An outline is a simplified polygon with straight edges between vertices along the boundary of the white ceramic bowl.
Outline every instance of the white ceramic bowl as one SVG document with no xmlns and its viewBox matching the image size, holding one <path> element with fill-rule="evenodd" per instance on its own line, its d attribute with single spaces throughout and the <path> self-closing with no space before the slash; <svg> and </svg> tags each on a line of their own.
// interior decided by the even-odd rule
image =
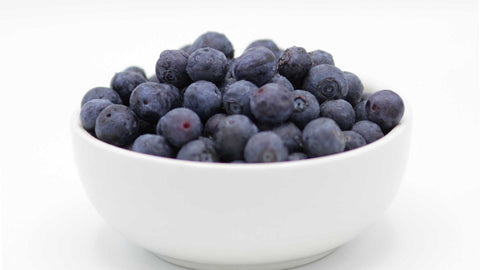
<svg viewBox="0 0 480 270">
<path fill-rule="evenodd" d="M 411 116 L 407 105 L 404 117 L 399 125 L 383 138 L 364 147 L 343 153 L 319 158 L 298 161 L 264 164 L 214 164 L 184 161 L 141 154 L 110 145 L 94 138 L 81 127 L 77 111 L 72 120 L 74 152 L 80 175 L 89 198 L 100 214 L 109 224 L 130 240 L 168 261 L 188 268 L 209 270 L 222 269 L 248 270 L 259 269 L 285 269 L 301 265 L 319 259 L 353 238 L 383 214 L 396 193 L 404 171 L 408 154 L 411 124 Z"/>
</svg>

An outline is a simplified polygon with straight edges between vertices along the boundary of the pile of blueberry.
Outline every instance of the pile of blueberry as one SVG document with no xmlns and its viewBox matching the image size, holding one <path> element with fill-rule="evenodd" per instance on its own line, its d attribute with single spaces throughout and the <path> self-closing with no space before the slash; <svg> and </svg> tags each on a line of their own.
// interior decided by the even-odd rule
<svg viewBox="0 0 480 270">
<path fill-rule="evenodd" d="M 297 160 L 328 155 L 358 148 L 381 138 L 399 123 L 404 113 L 404 104 L 400 96 L 391 90 L 383 90 L 370 94 L 363 93 L 363 84 L 355 74 L 341 70 L 335 66 L 331 53 L 319 50 L 308 52 L 302 47 L 291 47 L 282 51 L 272 40 L 256 40 L 236 59 L 232 45 L 225 35 L 214 32 L 207 32 L 196 39 L 193 43 L 178 50 L 166 50 L 161 53 L 156 64 L 156 74 L 148 79 L 144 70 L 138 67 L 131 67 L 114 75 L 110 87 L 96 87 L 86 93 L 81 103 L 81 121 L 84 128 L 102 141 L 142 153 L 185 160 L 212 162 L 253 163 Z"/>
</svg>

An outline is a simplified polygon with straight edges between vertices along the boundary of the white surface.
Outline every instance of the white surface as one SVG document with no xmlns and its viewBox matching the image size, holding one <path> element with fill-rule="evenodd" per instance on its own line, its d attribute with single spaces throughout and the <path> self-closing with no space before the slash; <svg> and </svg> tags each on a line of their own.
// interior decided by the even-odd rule
<svg viewBox="0 0 480 270">
<path fill-rule="evenodd" d="M 238 165 L 194 163 L 139 154 L 106 144 L 92 137 L 80 124 L 78 116 L 72 117 L 73 149 L 81 180 L 92 203 L 104 219 L 129 240 L 169 260 L 176 260 L 179 265 L 201 270 L 272 270 L 290 268 L 304 264 L 311 258 L 340 246 L 356 237 L 358 233 L 381 217 L 397 192 L 404 172 L 409 150 L 412 119 L 410 108 L 407 104 L 404 118 L 385 138 L 354 151 L 342 154 L 296 162 L 288 162 L 272 164 L 242 164 Z M 367 81 L 364 86 L 368 89 L 374 84 Z"/>
<path fill-rule="evenodd" d="M 53 1 L 13 1 L 0 4 L 0 72 L 1 100 L 0 113 L 2 224 L 3 269 L 11 270 L 104 269 L 128 270 L 179 269 L 130 244 L 104 224 L 87 200 L 79 182 L 72 157 L 68 125 L 71 112 L 78 107 L 82 96 L 89 88 L 99 85 L 107 85 L 114 72 L 133 64 L 142 65 L 151 75 L 157 55 L 164 49 L 180 47 L 208 29 L 226 32 L 239 54 L 251 39 L 269 36 L 284 48 L 296 44 L 311 50 L 318 48 L 331 52 L 340 68 L 365 76 L 381 79 L 389 87 L 407 97 L 414 109 L 415 118 L 411 156 L 408 171 L 398 196 L 385 216 L 360 236 L 323 260 L 300 269 L 304 270 L 331 269 L 479 269 L 480 239 L 480 179 L 478 160 L 480 126 L 478 74 L 478 9 L 476 1 L 376 1 L 297 1 L 290 3 L 248 1 L 243 5 L 206 1 L 190 4 L 180 1 L 157 2 L 136 4 L 77 1 L 69 4 Z M 242 10 L 240 15 L 232 10 Z"/>
</svg>

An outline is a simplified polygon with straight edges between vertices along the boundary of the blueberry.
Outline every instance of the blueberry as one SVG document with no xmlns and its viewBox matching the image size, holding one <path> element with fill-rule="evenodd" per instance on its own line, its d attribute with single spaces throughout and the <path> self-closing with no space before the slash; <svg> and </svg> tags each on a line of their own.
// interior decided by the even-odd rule
<svg viewBox="0 0 480 270">
<path fill-rule="evenodd" d="M 289 161 L 293 161 L 307 159 L 308 157 L 305 153 L 301 152 L 294 152 L 289 155 L 287 160 Z"/>
<path fill-rule="evenodd" d="M 117 92 L 110 88 L 104 87 L 97 87 L 90 89 L 84 96 L 81 102 L 81 107 L 89 101 L 95 99 L 105 99 L 110 101 L 114 104 L 122 104 L 122 101 L 120 97 Z"/>
<path fill-rule="evenodd" d="M 244 156 L 244 148 L 249 138 L 258 132 L 258 129 L 249 118 L 243 115 L 236 114 L 225 117 L 219 124 L 215 133 L 214 140 L 216 144 L 216 149 L 219 156 L 223 161 L 243 160 Z"/>
<path fill-rule="evenodd" d="M 179 50 L 164 50 L 160 55 L 158 60 L 156 64 L 156 75 L 159 81 L 171 84 L 178 88 L 182 88 L 188 85 L 191 81 L 186 69 L 188 61 L 189 56 L 186 52 Z"/>
<path fill-rule="evenodd" d="M 285 77 L 279 74 L 277 74 L 268 82 L 271 83 L 275 83 L 284 85 L 285 87 L 291 91 L 294 91 L 294 88 L 290 81 Z"/>
<path fill-rule="evenodd" d="M 258 121 L 261 122 L 273 124 L 278 124 L 288 119 L 292 115 L 294 104 L 292 92 L 282 85 L 273 83 L 267 83 L 252 93 L 250 102 L 250 106 L 253 114 Z"/>
<path fill-rule="evenodd" d="M 194 161 L 209 162 L 218 162 L 219 159 L 215 150 L 215 146 L 213 141 L 209 139 L 200 137 L 198 140 L 191 141 L 186 144 L 182 146 L 177 155 L 177 159 Z"/>
<path fill-rule="evenodd" d="M 279 136 L 282 140 L 290 153 L 294 152 L 301 151 L 303 147 L 302 138 L 302 131 L 294 124 L 290 122 L 288 122 L 272 129 L 272 133 L 273 132 Z"/>
<path fill-rule="evenodd" d="M 227 59 L 223 53 L 215 49 L 211 48 L 201 48 L 191 53 L 189 57 L 186 69 L 188 74 L 193 81 L 205 80 L 210 81 L 216 83 L 220 83 L 224 78 L 226 74 L 227 70 Z"/>
<path fill-rule="evenodd" d="M 187 53 L 189 53 L 191 46 L 191 44 L 187 44 L 189 45 L 185 45 L 180 48 L 181 51 L 183 51 Z"/>
<path fill-rule="evenodd" d="M 294 123 L 299 127 L 302 128 L 309 122 L 314 119 L 319 117 L 320 111 L 320 107 L 317 100 L 314 95 L 309 92 L 302 90 L 295 90 L 293 93 L 294 107 L 292 115 L 290 116 L 290 120 Z"/>
<path fill-rule="evenodd" d="M 358 122 L 357 122 L 353 125 L 352 130 L 353 131 L 361 135 L 365 140 L 367 144 L 377 140 L 383 137 L 384 135 L 380 127 L 380 126 L 373 122 L 367 120 L 363 120 Z"/>
<path fill-rule="evenodd" d="M 352 150 L 353 149 L 366 145 L 366 141 L 365 140 L 361 135 L 354 131 L 343 131 L 343 132 L 345 139 L 345 147 L 344 151 Z"/>
<path fill-rule="evenodd" d="M 148 78 L 149 83 L 150 82 L 160 83 L 160 82 L 157 77 L 156 74 L 153 75 Z"/>
<path fill-rule="evenodd" d="M 316 157 L 328 155 L 341 152 L 345 149 L 345 142 L 343 134 L 341 130 L 336 123 L 332 119 L 326 118 L 319 118 L 308 123 L 303 131 L 302 138 L 306 152 L 309 157 Z"/>
<path fill-rule="evenodd" d="M 196 113 L 189 109 L 185 108 L 177 108 L 170 111 L 165 115 L 161 118 L 157 125 L 157 133 L 165 137 L 169 143 L 176 147 L 180 147 L 189 142 L 196 139 L 201 135 L 203 128 L 201 121 L 199 117 Z"/>
<path fill-rule="evenodd" d="M 133 72 L 120 72 L 115 74 L 111 81 L 111 88 L 117 92 L 120 96 L 124 104 L 128 106 L 129 102 L 130 96 L 133 90 L 139 85 L 147 81 L 143 76 L 137 73 Z"/>
<path fill-rule="evenodd" d="M 252 42 L 247 48 L 246 50 L 250 49 L 251 48 L 258 47 L 262 46 L 272 51 L 277 59 L 278 58 L 279 58 L 282 52 L 278 47 L 272 40 L 268 39 L 260 39 L 262 40 L 257 40 Z"/>
<path fill-rule="evenodd" d="M 216 132 L 218 128 L 219 123 L 224 120 L 227 115 L 222 113 L 220 113 L 214 115 L 208 119 L 204 127 L 204 135 L 208 138 L 213 139 Z"/>
<path fill-rule="evenodd" d="M 140 118 L 145 120 L 151 123 L 157 123 L 160 118 L 164 115 L 172 108 L 172 104 L 170 96 L 168 94 L 168 88 L 170 87 L 165 84 L 160 84 L 152 82 L 145 82 L 136 87 L 132 93 L 130 97 L 130 107 Z"/>
<path fill-rule="evenodd" d="M 309 52 L 309 54 L 312 60 L 313 66 L 324 64 L 333 65 L 335 65 L 334 62 L 332 55 L 330 53 L 320 50 L 317 50 Z"/>
<path fill-rule="evenodd" d="M 113 104 L 110 100 L 104 99 L 93 99 L 84 104 L 84 105 L 81 109 L 80 117 L 81 117 L 82 126 L 83 126 L 85 130 L 91 132 L 95 130 L 95 126 L 96 120 L 101 111 L 107 107 Z"/>
<path fill-rule="evenodd" d="M 234 50 L 231 42 L 227 39 L 225 35 L 220 33 L 214 32 L 207 32 L 198 37 L 189 49 L 190 54 L 191 53 L 198 49 L 208 47 L 215 49 L 222 52 L 228 58 L 233 58 L 234 54 Z"/>
<path fill-rule="evenodd" d="M 204 121 L 221 110 L 222 100 L 221 94 L 219 90 L 216 85 L 211 82 L 207 81 L 196 81 L 188 86 L 184 93 L 184 98 L 183 102 L 185 107 L 190 109 L 197 113 L 200 118 Z"/>
<path fill-rule="evenodd" d="M 378 124 L 382 129 L 383 131 L 388 132 L 399 123 L 403 116 L 405 108 L 402 98 L 397 94 L 393 91 L 389 90 L 382 90 L 372 94 L 367 100 L 365 106 L 366 113 L 367 119 Z"/>
<path fill-rule="evenodd" d="M 157 156 L 170 157 L 172 156 L 173 151 L 171 147 L 163 136 L 152 134 L 145 134 L 138 137 L 134 142 L 132 146 L 132 150 L 138 152 Z"/>
<path fill-rule="evenodd" d="M 250 98 L 253 92 L 259 88 L 256 85 L 248 81 L 242 80 L 234 83 L 229 86 L 223 96 L 223 105 L 227 114 L 242 114 L 246 115 L 250 117 L 251 115 L 250 102 Z"/>
<path fill-rule="evenodd" d="M 336 100 L 330 100 L 326 101 L 320 105 L 320 116 L 330 118 L 334 120 L 342 130 L 348 130 L 352 127 L 355 122 L 355 112 L 351 104 L 346 101 L 342 99 Z"/>
<path fill-rule="evenodd" d="M 97 118 L 95 126 L 95 131 L 96 137 L 105 142 L 118 146 L 124 146 L 134 141 L 138 134 L 139 126 L 137 118 L 135 114 L 131 109 L 123 105 L 115 104 L 109 106 L 103 110 L 101 112 Z"/>
<path fill-rule="evenodd" d="M 365 108 L 366 102 L 366 100 L 364 100 L 357 104 L 354 109 L 356 117 L 356 121 L 367 120 Z"/>
<path fill-rule="evenodd" d="M 335 66 L 323 64 L 312 67 L 309 71 L 304 81 L 303 88 L 311 93 L 316 96 L 317 100 L 321 103 L 326 100 L 329 100 L 341 98 L 345 98 L 347 94 L 348 90 L 347 82 L 344 75 L 342 71 Z"/>
<path fill-rule="evenodd" d="M 275 74 L 277 70 L 277 61 L 275 55 L 268 49 L 264 47 L 254 47 L 245 51 L 238 59 L 236 64 L 234 68 L 234 75 L 237 80 L 246 80 L 252 82 L 258 86 L 260 86 L 270 81 Z"/>
<path fill-rule="evenodd" d="M 136 73 L 140 75 L 145 78 L 147 78 L 145 71 L 141 68 L 137 66 L 131 66 L 127 68 L 123 71 L 127 72 L 131 72 Z"/>
<path fill-rule="evenodd" d="M 271 162 L 286 161 L 288 157 L 288 150 L 284 144 L 281 138 L 276 134 L 272 132 L 261 132 L 254 135 L 249 139 L 245 147 L 244 154 L 246 162 L 251 163 L 258 163 Z"/>
<path fill-rule="evenodd" d="M 348 90 L 347 94 L 345 98 L 352 106 L 356 105 L 361 101 L 364 88 L 362 83 L 358 77 L 354 74 L 350 72 L 345 71 L 344 74 L 346 81 L 347 79 Z"/>
<path fill-rule="evenodd" d="M 281 55 L 278 61 L 278 72 L 282 75 L 286 77 L 294 86 L 299 87 L 303 81 L 304 78 L 312 66 L 312 61 L 310 56 L 304 48 L 295 46 L 285 50 Z"/>
</svg>

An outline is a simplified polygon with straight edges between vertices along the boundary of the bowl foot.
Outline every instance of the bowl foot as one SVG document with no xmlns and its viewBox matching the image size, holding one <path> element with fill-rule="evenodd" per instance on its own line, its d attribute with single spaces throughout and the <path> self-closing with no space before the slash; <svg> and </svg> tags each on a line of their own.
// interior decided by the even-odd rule
<svg viewBox="0 0 480 270">
<path fill-rule="evenodd" d="M 188 269 L 201 270 L 236 270 L 240 269 L 245 270 L 279 270 L 288 269 L 296 267 L 310 263 L 323 258 L 332 253 L 334 249 L 328 251 L 317 254 L 309 257 L 296 259 L 288 261 L 284 261 L 268 263 L 264 264 L 230 265 L 215 264 L 199 263 L 188 261 L 183 260 L 157 254 L 156 255 L 162 259 L 168 262 Z"/>
</svg>

